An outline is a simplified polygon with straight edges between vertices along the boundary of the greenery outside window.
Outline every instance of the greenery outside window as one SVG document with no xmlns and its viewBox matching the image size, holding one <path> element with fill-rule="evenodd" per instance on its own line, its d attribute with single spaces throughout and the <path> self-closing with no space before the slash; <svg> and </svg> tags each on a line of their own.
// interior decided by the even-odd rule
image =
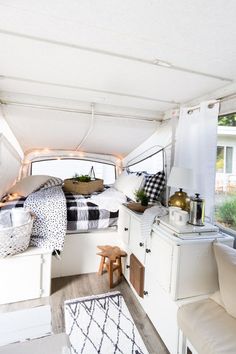
<svg viewBox="0 0 236 354">
<path fill-rule="evenodd" d="M 218 122 L 218 137 L 216 155 L 216 174 L 215 197 L 215 219 L 217 223 L 223 230 L 236 236 L 236 113 L 231 113 L 219 117 Z"/>
</svg>

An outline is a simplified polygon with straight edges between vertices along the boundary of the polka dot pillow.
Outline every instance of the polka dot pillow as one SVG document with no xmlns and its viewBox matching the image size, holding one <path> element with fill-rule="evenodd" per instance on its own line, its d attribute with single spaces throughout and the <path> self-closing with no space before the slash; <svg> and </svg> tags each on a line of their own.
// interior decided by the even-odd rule
<svg viewBox="0 0 236 354">
<path fill-rule="evenodd" d="M 157 201 L 159 197 L 161 192 L 165 186 L 165 175 L 164 171 L 161 171 L 153 175 L 151 175 L 146 177 L 146 182 L 144 188 L 145 193 L 146 193 L 149 198 L 149 202 L 153 203 Z"/>
</svg>

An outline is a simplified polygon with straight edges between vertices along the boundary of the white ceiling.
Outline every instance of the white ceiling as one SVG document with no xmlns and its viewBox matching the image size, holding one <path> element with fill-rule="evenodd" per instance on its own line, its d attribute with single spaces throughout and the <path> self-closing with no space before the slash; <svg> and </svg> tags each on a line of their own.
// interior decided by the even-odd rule
<svg viewBox="0 0 236 354">
<path fill-rule="evenodd" d="M 62 149 L 67 150 L 75 150 L 81 142 L 90 126 L 91 115 L 68 112 L 53 111 L 13 106 L 4 106 L 4 111 L 6 119 L 8 123 L 14 132 L 16 137 L 21 143 L 22 148 L 25 152 L 33 149 L 41 149 L 45 148 L 58 150 Z M 100 116 L 97 118 L 95 114 L 94 128 L 81 147 L 82 151 L 105 154 L 111 154 L 121 158 L 125 156 L 142 142 L 146 140 L 157 128 L 157 123 L 153 121 L 144 121 L 116 118 L 115 114 L 113 118 Z"/>
<path fill-rule="evenodd" d="M 164 112 L 186 102 L 223 88 L 236 80 L 236 31 L 235 22 L 236 4 L 235 0 L 200 0 L 196 1 L 182 0 L 128 0 L 124 1 L 106 0 L 40 0 L 0 0 L 0 73 L 3 77 L 0 81 L 0 99 L 6 101 L 33 102 L 58 106 L 75 107 L 96 102 L 96 111 L 119 112 L 160 119 Z M 90 151 L 100 149 L 104 152 L 126 154 L 155 130 L 155 123 L 138 121 L 135 135 L 129 134 L 134 124 L 133 120 L 122 121 L 102 118 L 96 121 L 95 128 L 83 147 Z M 61 116 L 74 122 L 73 113 L 63 113 L 12 106 L 8 111 L 8 121 L 25 149 L 36 147 L 50 143 L 46 133 L 38 139 L 30 137 L 33 128 L 45 127 L 45 120 L 50 128 L 58 118 L 59 125 Z M 79 136 L 66 137 L 72 134 L 64 124 L 65 134 L 51 140 L 52 146 L 67 148 L 80 140 Z M 124 148 L 125 142 L 104 140 L 103 132 L 111 121 L 123 139 L 129 137 L 130 143 Z M 172 67 L 168 68 L 152 64 L 156 58 L 171 63 Z M 85 117 L 77 115 L 78 124 L 81 124 L 81 132 L 86 130 Z M 31 122 L 29 132 L 25 131 L 25 124 Z M 138 134 L 138 129 L 143 129 L 142 134 Z M 22 123 L 23 128 L 18 127 Z"/>
</svg>

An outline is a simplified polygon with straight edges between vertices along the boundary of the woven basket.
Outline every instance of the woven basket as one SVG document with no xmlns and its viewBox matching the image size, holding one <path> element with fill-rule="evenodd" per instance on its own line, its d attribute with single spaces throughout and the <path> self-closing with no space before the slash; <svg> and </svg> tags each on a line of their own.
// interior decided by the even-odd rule
<svg viewBox="0 0 236 354">
<path fill-rule="evenodd" d="M 71 179 L 68 179 L 64 180 L 64 190 L 75 194 L 79 194 L 86 195 L 90 194 L 94 192 L 102 191 L 104 189 L 103 180 L 101 179 L 96 179 L 89 182 L 81 182 Z"/>
<path fill-rule="evenodd" d="M 30 242 L 30 238 L 32 230 L 34 218 L 33 216 L 30 221 L 27 223 L 19 226 L 6 228 L 0 230 L 0 258 L 3 258 L 9 256 L 25 251 L 28 247 Z"/>
</svg>

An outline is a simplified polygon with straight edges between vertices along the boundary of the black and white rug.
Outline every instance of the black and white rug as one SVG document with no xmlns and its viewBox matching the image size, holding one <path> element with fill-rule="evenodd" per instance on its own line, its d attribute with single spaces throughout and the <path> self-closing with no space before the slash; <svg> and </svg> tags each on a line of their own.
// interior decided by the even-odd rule
<svg viewBox="0 0 236 354">
<path fill-rule="evenodd" d="M 66 332 L 69 336 L 73 354 L 149 354 L 139 334 L 127 307 L 123 298 L 120 292 L 112 292 L 99 295 L 69 300 L 65 302 L 65 320 Z"/>
</svg>

